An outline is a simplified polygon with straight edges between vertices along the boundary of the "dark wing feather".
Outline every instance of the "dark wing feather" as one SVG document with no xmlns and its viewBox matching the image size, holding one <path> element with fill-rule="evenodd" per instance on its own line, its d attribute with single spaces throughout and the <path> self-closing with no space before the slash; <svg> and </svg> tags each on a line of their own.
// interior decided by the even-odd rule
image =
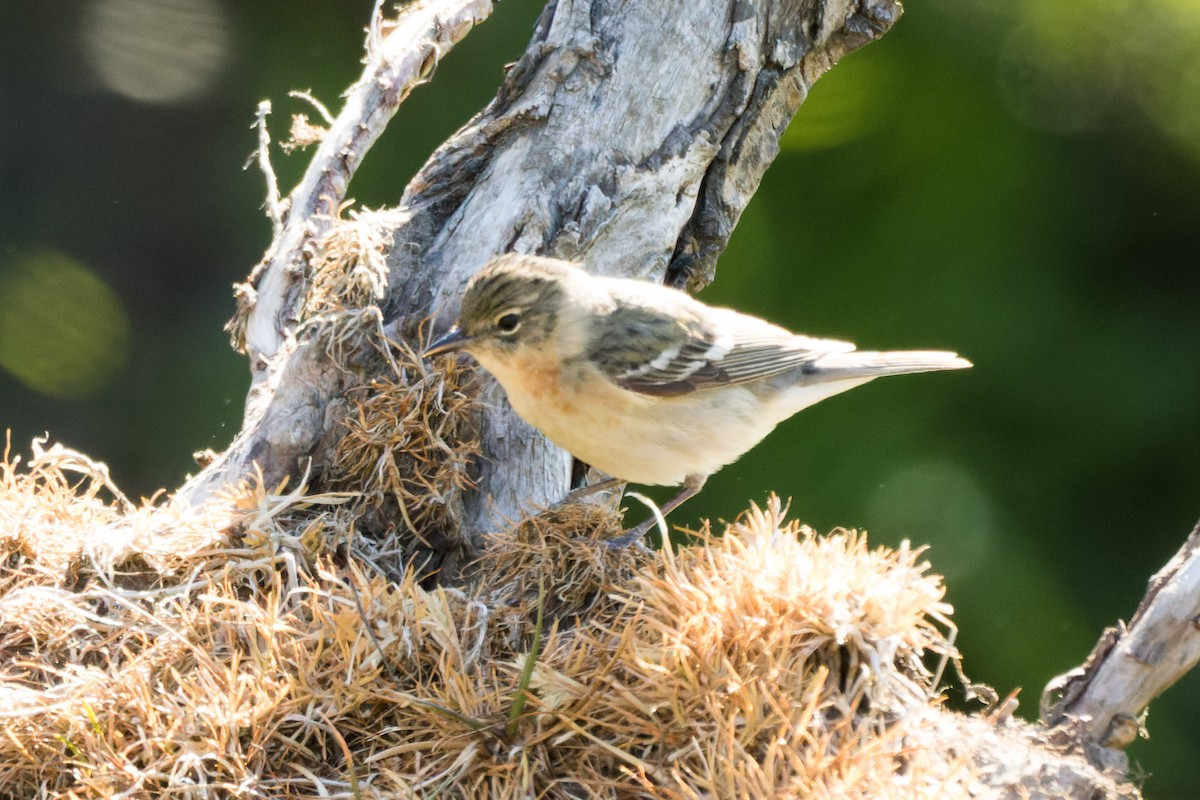
<svg viewBox="0 0 1200 800">
<path fill-rule="evenodd" d="M 588 356 L 613 382 L 628 390 L 656 396 L 672 396 L 706 388 L 753 381 L 784 373 L 829 353 L 854 349 L 845 342 L 810 339 L 792 334 L 759 319 L 717 309 L 705 309 L 710 313 L 671 313 L 641 306 L 620 306 L 598 323 Z"/>
</svg>

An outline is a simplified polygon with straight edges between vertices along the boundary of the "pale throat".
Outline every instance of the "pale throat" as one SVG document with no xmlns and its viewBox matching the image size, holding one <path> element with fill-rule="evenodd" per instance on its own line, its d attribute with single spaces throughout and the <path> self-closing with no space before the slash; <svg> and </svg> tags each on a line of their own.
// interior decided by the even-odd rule
<svg viewBox="0 0 1200 800">
<path fill-rule="evenodd" d="M 541 353 L 497 354 L 493 352 L 483 352 L 473 355 L 486 370 L 494 376 L 505 389 L 513 405 L 525 416 L 534 413 L 530 405 L 543 405 L 561 408 L 568 404 L 563 392 L 561 380 L 561 363 L 554 353 Z"/>
</svg>

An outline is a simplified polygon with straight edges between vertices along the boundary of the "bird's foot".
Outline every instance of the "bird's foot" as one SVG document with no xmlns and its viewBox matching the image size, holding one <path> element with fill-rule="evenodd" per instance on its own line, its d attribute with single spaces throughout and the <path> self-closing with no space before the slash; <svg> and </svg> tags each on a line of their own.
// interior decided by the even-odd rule
<svg viewBox="0 0 1200 800">
<path fill-rule="evenodd" d="M 664 536 L 669 535 L 664 517 L 699 492 L 707 479 L 707 475 L 689 475 L 678 494 L 660 507 L 654 507 L 650 501 L 640 495 L 634 495 L 652 507 L 655 512 L 651 517 L 618 537 L 604 540 L 607 547 L 611 549 L 619 549 L 640 541 L 656 526 L 662 526 Z"/>
</svg>

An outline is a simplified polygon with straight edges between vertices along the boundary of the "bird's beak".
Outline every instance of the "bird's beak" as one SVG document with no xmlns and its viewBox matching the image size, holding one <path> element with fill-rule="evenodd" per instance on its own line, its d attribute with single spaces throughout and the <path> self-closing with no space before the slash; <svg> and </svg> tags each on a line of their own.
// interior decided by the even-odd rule
<svg viewBox="0 0 1200 800">
<path fill-rule="evenodd" d="M 459 326 L 455 325 L 449 331 L 433 340 L 423 351 L 422 356 L 426 358 L 462 349 L 471 342 L 471 337 L 465 334 Z"/>
</svg>

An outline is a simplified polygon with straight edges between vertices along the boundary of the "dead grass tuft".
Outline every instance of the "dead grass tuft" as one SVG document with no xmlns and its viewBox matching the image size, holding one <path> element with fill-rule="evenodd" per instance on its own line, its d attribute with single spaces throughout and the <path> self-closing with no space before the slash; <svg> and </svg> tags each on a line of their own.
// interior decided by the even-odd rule
<svg viewBox="0 0 1200 800">
<path fill-rule="evenodd" d="M 385 250 L 391 243 L 389 228 L 383 222 L 389 212 L 351 211 L 346 219 L 340 219 L 312 244 L 309 254 L 310 282 L 305 295 L 303 318 L 308 319 L 333 312 L 368 308 L 383 299 L 386 291 L 388 272 Z"/>
<path fill-rule="evenodd" d="M 497 649 L 518 653 L 531 638 L 539 607 L 545 619 L 563 629 L 577 626 L 585 618 L 590 624 L 613 619 L 622 604 L 611 595 L 612 588 L 627 581 L 652 558 L 648 551 L 631 548 L 610 551 L 601 541 L 622 532 L 620 515 L 612 510 L 589 504 L 570 504 L 523 520 L 517 525 L 491 538 L 482 556 L 466 571 L 477 595 L 497 612 L 493 632 L 497 639 Z"/>
<path fill-rule="evenodd" d="M 457 359 L 445 359 L 437 371 L 430 370 L 414 349 L 401 342 L 392 349 L 396 375 L 378 378 L 347 396 L 352 410 L 343 422 L 345 432 L 337 443 L 325 481 L 330 488 L 354 493 L 355 498 L 347 510 L 359 534 L 352 546 L 393 579 L 400 579 L 411 564 L 421 562 L 421 553 L 442 553 L 466 545 L 457 536 L 463 514 L 463 493 L 473 486 L 473 464 L 479 453 L 476 408 L 471 394 L 479 375 Z"/>
<path fill-rule="evenodd" d="M 400 581 L 410 566 L 464 547 L 458 536 L 463 510 L 463 492 L 473 487 L 473 464 L 479 454 L 476 398 L 480 373 L 454 358 L 441 359 L 435 371 L 419 355 L 424 343 L 388 339 L 377 302 L 382 299 L 389 274 L 385 253 L 397 211 L 353 211 L 328 229 L 308 250 L 310 273 L 298 336 L 319 337 L 331 363 L 347 371 L 359 370 L 338 407 L 340 437 L 319 460 L 326 465 L 320 476 L 321 487 L 348 495 L 341 522 L 331 527 L 343 531 L 342 539 L 387 576 Z M 386 365 L 381 374 L 366 375 L 378 365 Z M 425 563 L 427 571 L 436 571 L 438 563 Z"/>
<path fill-rule="evenodd" d="M 929 652 L 956 656 L 943 631 L 949 609 L 942 601 L 942 587 L 911 551 L 868 550 L 864 536 L 841 531 L 823 539 L 794 524 L 783 525 L 779 502 L 773 499 L 766 510 L 752 509 L 719 539 L 702 532 L 699 546 L 663 551 L 608 590 L 612 611 L 548 642 L 530 681 L 536 711 L 523 728 L 529 747 L 549 758 L 545 776 L 568 776 L 591 796 L 686 797 L 767 797 L 886 796 L 902 761 L 911 770 L 914 757 L 901 742 L 903 725 L 912 710 L 938 702 L 922 657 Z"/>
<path fill-rule="evenodd" d="M 391 580 L 385 548 L 354 547 L 356 510 L 386 498 L 403 505 L 415 529 L 445 523 L 446 493 L 466 486 L 461 469 L 436 462 L 449 456 L 426 437 L 410 452 L 403 433 L 384 434 L 368 403 L 343 452 L 345 473 L 361 470 L 366 491 L 313 494 L 245 486 L 234 499 L 239 516 L 223 529 L 179 518 L 168 508 L 134 507 L 115 490 L 102 467 L 62 448 L 36 447 L 28 463 L 8 455 L 0 470 L 0 787 L 11 797 L 215 796 L 525 798 L 878 797 L 954 797 L 964 785 L 913 738 L 939 703 L 926 662 L 930 654 L 954 658 L 941 584 L 911 550 L 869 549 L 864 536 L 843 530 L 824 537 L 784 521 L 778 501 L 750 511 L 719 538 L 702 531 L 696 545 L 673 551 L 610 550 L 596 540 L 620 530 L 612 511 L 573 504 L 524 521 L 492 539 L 462 588 L 424 589 L 411 572 Z M 396 415 L 416 427 L 439 401 L 433 391 Z M 87 555 L 110 533 L 125 528 L 106 560 Z"/>
</svg>

